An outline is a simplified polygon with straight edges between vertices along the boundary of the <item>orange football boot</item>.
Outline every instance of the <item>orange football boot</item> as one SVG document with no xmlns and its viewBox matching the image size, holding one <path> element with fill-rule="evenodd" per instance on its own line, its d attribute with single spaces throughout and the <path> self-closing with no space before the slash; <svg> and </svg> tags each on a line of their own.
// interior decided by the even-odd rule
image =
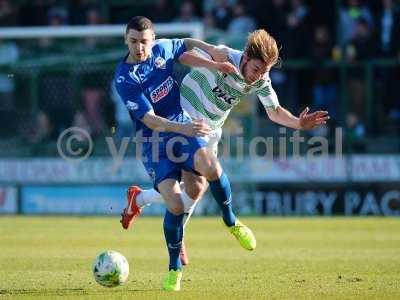
<svg viewBox="0 0 400 300">
<path fill-rule="evenodd" d="M 140 216 L 141 212 L 142 209 L 137 205 L 136 200 L 137 195 L 142 191 L 138 186 L 132 186 L 128 188 L 127 193 L 127 206 L 123 211 L 121 215 L 121 217 L 122 217 L 120 221 L 124 229 L 128 229 L 130 225 L 134 220 L 135 218 Z"/>
</svg>

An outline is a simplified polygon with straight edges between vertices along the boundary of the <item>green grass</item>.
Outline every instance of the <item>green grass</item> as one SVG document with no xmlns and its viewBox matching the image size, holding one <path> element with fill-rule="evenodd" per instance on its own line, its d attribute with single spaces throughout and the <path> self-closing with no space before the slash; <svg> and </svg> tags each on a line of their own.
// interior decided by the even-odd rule
<svg viewBox="0 0 400 300">
<path fill-rule="evenodd" d="M 257 250 L 251 252 L 241 249 L 234 238 L 229 235 L 219 219 L 194 217 L 187 229 L 186 237 L 191 263 L 185 268 L 181 292 L 172 294 L 160 291 L 162 279 L 167 269 L 167 253 L 164 243 L 161 218 L 140 218 L 132 231 L 122 231 L 117 218 L 33 217 L 0 217 L 0 299 L 219 299 L 400 299 L 400 220 L 391 218 L 246 218 L 241 219 L 252 228 L 258 240 Z M 91 264 L 96 255 L 104 249 L 117 250 L 125 255 L 130 263 L 131 273 L 126 285 L 112 289 L 104 288 L 95 283 L 91 273 Z"/>
</svg>

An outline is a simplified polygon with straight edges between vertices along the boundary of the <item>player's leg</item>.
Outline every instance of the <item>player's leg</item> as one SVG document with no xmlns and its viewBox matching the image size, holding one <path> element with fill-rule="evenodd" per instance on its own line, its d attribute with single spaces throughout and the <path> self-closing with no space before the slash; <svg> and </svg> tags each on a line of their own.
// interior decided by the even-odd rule
<svg viewBox="0 0 400 300">
<path fill-rule="evenodd" d="M 185 227 L 190 218 L 190 217 L 194 210 L 194 207 L 203 196 L 208 187 L 208 183 L 206 178 L 197 174 L 183 170 L 182 173 L 183 182 L 184 184 L 182 189 L 183 193 L 183 198 L 185 207 L 185 211 L 184 226 Z M 221 129 L 217 129 L 211 134 L 205 138 L 207 144 L 206 148 L 210 155 L 214 155 L 216 157 L 218 153 L 218 144 L 221 137 L 222 131 Z M 185 204 L 185 200 L 187 201 Z"/>
<path fill-rule="evenodd" d="M 183 221 L 184 233 L 185 235 L 185 228 L 190 219 L 191 216 L 198 201 L 200 201 L 202 197 L 208 186 L 208 184 L 206 180 L 203 176 L 199 176 L 191 172 L 182 171 L 182 177 L 183 181 L 181 185 L 182 193 L 182 199 L 184 207 L 184 217 Z M 187 251 L 186 246 L 183 238 L 180 254 L 180 258 L 183 265 L 189 265 L 189 259 Z"/>
<path fill-rule="evenodd" d="M 163 228 L 164 226 L 164 233 L 170 260 L 169 261 L 169 271 L 163 283 L 163 289 L 171 291 L 180 291 L 180 283 L 182 276 L 182 265 L 179 256 L 183 235 L 183 204 L 181 198 L 181 191 L 179 183 L 176 179 L 168 178 L 159 183 L 157 187 L 164 199 L 167 207 L 164 219 Z"/>
<path fill-rule="evenodd" d="M 132 186 L 128 188 L 127 197 L 127 205 L 121 214 L 122 218 L 121 221 L 123 229 L 128 229 L 135 219 L 140 216 L 142 210 L 145 205 L 143 202 L 143 194 L 148 198 L 160 198 L 163 204 L 164 200 L 162 196 L 156 189 L 147 190 L 146 192 L 137 186 Z M 176 166 L 176 164 L 168 159 L 165 154 L 161 145 L 159 150 L 158 157 L 154 159 L 151 154 L 145 157 L 143 161 L 144 166 L 147 172 L 152 179 L 155 186 L 166 178 L 181 178 L 181 172 L 180 168 Z M 151 148 L 148 152 L 152 153 Z"/>
<path fill-rule="evenodd" d="M 164 200 L 161 194 L 153 188 L 150 189 L 142 190 L 141 191 L 137 198 L 137 202 L 140 207 L 144 207 L 150 205 L 154 203 L 164 203 Z"/>
<path fill-rule="evenodd" d="M 136 200 L 137 205 L 141 208 L 150 205 L 154 203 L 164 203 L 164 200 L 160 193 L 153 188 L 151 189 L 142 190 L 137 186 L 131 186 L 136 188 L 139 192 L 137 193 Z M 191 190 L 186 189 L 190 198 L 197 200 L 201 198 L 200 194 L 204 194 L 206 188 L 203 190 L 204 183 L 207 183 L 205 179 L 193 178 L 195 179 L 189 177 L 186 181 L 190 182 L 190 187 L 187 187 Z M 217 129 L 212 133 L 208 136 L 204 138 L 207 144 L 207 150 L 214 155 L 217 156 L 218 150 L 218 144 L 221 138 L 222 133 L 222 129 Z M 186 172 L 187 176 L 183 174 L 183 178 L 190 176 L 194 176 L 199 177 L 194 174 L 190 172 Z M 197 188 L 201 180 L 201 186 L 200 190 Z M 184 190 L 184 189 L 181 185 L 181 189 Z"/>
<path fill-rule="evenodd" d="M 191 215 L 192 214 L 197 203 L 200 201 L 208 187 L 208 183 L 205 177 L 197 175 L 192 172 L 182 170 L 183 187 L 182 190 L 182 199 L 184 207 L 184 211 L 185 215 L 184 220 L 184 225 L 185 227 Z"/>
<path fill-rule="evenodd" d="M 256 246 L 256 240 L 253 234 L 249 228 L 236 219 L 234 212 L 233 214 L 232 203 L 231 186 L 227 176 L 224 172 L 217 158 L 203 147 L 197 150 L 194 156 L 194 166 L 195 170 L 204 176 L 208 181 L 212 195 L 217 202 L 221 209 L 223 220 L 229 230 L 238 240 L 242 247 L 248 250 L 253 250 Z"/>
<path fill-rule="evenodd" d="M 137 204 L 140 208 L 143 208 L 152 204 L 155 204 L 164 203 L 164 200 L 161 194 L 153 188 L 149 189 L 142 190 L 137 186 L 133 186 L 130 188 L 134 188 L 138 190 L 140 192 L 138 192 L 135 200 Z M 192 187 L 194 188 L 190 188 L 190 192 L 188 194 L 189 198 L 194 199 L 198 199 L 201 197 L 195 197 L 197 196 L 195 195 L 200 193 L 200 191 L 196 191 L 197 187 Z M 187 189 L 182 186 L 182 190 Z"/>
<path fill-rule="evenodd" d="M 222 211 L 223 220 L 227 226 L 231 226 L 235 224 L 235 216 L 232 209 L 231 194 L 231 188 L 230 183 L 228 178 L 224 172 L 216 157 L 213 155 L 211 155 L 204 147 L 197 150 L 194 157 L 194 164 L 195 170 L 204 176 L 207 180 L 210 186 L 210 190 L 215 200 L 216 200 Z"/>
<path fill-rule="evenodd" d="M 181 186 L 183 196 L 183 200 L 185 205 L 185 213 L 191 214 L 192 213 L 197 201 L 201 199 L 201 198 L 208 186 L 207 180 L 203 177 L 197 175 L 190 172 L 182 171 L 183 182 Z M 128 188 L 127 199 L 128 204 L 132 202 L 132 204 L 127 206 L 133 206 L 139 214 L 142 209 L 146 206 L 150 205 L 154 203 L 164 203 L 164 199 L 162 195 L 156 190 L 154 188 L 143 190 L 138 186 L 132 186 Z"/>
</svg>

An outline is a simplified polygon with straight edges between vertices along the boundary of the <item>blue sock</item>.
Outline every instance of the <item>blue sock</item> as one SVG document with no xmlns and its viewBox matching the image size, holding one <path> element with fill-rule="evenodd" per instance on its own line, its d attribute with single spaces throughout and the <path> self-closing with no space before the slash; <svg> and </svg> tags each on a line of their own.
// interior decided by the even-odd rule
<svg viewBox="0 0 400 300">
<path fill-rule="evenodd" d="M 222 216 L 224 221 L 227 226 L 231 226 L 235 224 L 235 216 L 232 209 L 231 192 L 231 188 L 229 180 L 225 173 L 223 172 L 220 177 L 220 178 L 214 181 L 209 182 L 211 192 L 214 198 L 219 205 L 222 211 Z"/>
<path fill-rule="evenodd" d="M 163 223 L 165 239 L 166 241 L 170 259 L 169 270 L 181 270 L 182 266 L 179 256 L 180 252 L 183 235 L 183 218 L 184 214 L 177 216 L 166 210 L 164 218 L 164 225 Z"/>
</svg>

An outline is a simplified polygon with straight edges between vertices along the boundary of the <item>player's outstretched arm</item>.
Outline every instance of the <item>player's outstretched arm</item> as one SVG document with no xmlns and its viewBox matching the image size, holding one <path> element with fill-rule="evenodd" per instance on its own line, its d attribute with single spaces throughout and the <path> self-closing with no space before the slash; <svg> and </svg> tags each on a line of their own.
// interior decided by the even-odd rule
<svg viewBox="0 0 400 300">
<path fill-rule="evenodd" d="M 234 65 L 229 62 L 217 62 L 213 60 L 206 57 L 200 55 L 194 51 L 190 50 L 192 51 L 187 51 L 182 54 L 179 58 L 179 62 L 190 67 L 204 67 L 204 68 L 216 70 L 225 73 L 234 73 L 239 74 L 238 70 Z"/>
<path fill-rule="evenodd" d="M 161 132 L 174 132 L 182 134 L 188 136 L 206 136 L 211 132 L 211 128 L 204 122 L 200 120 L 194 120 L 188 123 L 182 123 L 171 121 L 165 118 L 155 115 L 153 111 L 148 111 L 144 116 L 141 121 L 148 127 L 153 130 Z"/>
<path fill-rule="evenodd" d="M 317 111 L 312 113 L 308 113 L 310 108 L 305 108 L 301 114 L 297 117 L 293 116 L 289 111 L 279 105 L 276 109 L 266 109 L 267 115 L 272 121 L 281 125 L 295 129 L 308 130 L 326 123 L 329 118 L 328 111 Z"/>
<path fill-rule="evenodd" d="M 193 50 L 194 48 L 198 48 L 206 52 L 211 56 L 214 61 L 221 62 L 226 62 L 228 59 L 228 52 L 225 48 L 221 48 L 197 39 L 189 38 L 184 38 L 183 40 L 187 51 Z"/>
</svg>

